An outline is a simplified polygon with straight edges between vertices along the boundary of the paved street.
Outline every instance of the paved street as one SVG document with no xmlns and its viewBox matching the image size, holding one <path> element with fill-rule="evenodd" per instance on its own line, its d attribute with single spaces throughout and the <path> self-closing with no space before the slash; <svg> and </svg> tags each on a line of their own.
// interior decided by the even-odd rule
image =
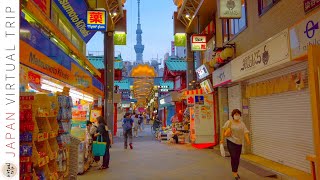
<svg viewBox="0 0 320 180">
<path fill-rule="evenodd" d="M 162 143 L 158 142 L 147 136 L 149 134 L 144 132 L 145 137 L 140 137 L 134 145 L 134 150 L 124 150 L 122 142 L 120 142 L 118 137 L 111 150 L 111 155 L 110 168 L 106 170 L 98 170 L 95 168 L 91 168 L 88 172 L 83 175 L 79 176 L 79 180 L 102 180 L 106 179 L 119 180 L 131 180 L 135 179 L 140 180 L 148 179 L 161 180 L 178 180 L 183 179 L 206 180 L 232 180 L 231 169 L 229 159 L 224 158 L 214 153 L 212 149 L 201 150 L 195 149 L 188 145 L 177 145 Z M 267 178 L 263 178 L 241 167 L 240 166 L 239 173 L 242 180 L 254 180 L 269 179 Z M 150 128 L 146 128 L 145 132 L 150 132 Z"/>
</svg>

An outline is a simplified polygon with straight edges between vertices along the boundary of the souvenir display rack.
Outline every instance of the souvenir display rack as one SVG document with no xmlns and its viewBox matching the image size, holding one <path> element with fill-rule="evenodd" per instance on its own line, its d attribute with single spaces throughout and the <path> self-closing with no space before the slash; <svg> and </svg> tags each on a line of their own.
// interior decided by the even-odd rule
<svg viewBox="0 0 320 180">
<path fill-rule="evenodd" d="M 40 93 L 21 93 L 20 96 L 20 179 L 25 180 L 38 179 L 42 180 L 43 179 L 55 180 L 59 179 L 56 161 L 58 154 L 58 146 L 56 138 L 58 134 L 58 125 L 56 119 L 58 112 L 57 100 L 56 96 Z"/>
</svg>

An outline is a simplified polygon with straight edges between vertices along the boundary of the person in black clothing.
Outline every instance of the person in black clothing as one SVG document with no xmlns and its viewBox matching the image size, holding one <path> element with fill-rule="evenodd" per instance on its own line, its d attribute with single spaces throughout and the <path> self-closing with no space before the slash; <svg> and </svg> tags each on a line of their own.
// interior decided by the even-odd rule
<svg viewBox="0 0 320 180">
<path fill-rule="evenodd" d="M 106 123 L 103 117 L 101 116 L 100 115 L 97 119 L 98 125 L 97 130 L 95 136 L 95 137 L 100 136 L 103 138 L 103 142 L 106 142 L 106 151 L 104 156 L 103 157 L 103 161 L 102 166 L 98 169 L 104 169 L 109 168 L 110 153 L 109 151 L 110 145 L 110 141 L 109 132 L 108 132 L 106 127 Z"/>
</svg>

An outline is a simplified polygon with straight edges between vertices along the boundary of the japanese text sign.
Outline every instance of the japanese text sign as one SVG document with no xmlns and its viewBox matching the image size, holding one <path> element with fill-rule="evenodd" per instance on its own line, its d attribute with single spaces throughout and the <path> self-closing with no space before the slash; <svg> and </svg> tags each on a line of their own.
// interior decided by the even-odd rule
<svg viewBox="0 0 320 180">
<path fill-rule="evenodd" d="M 184 33 L 176 33 L 174 37 L 174 42 L 175 46 L 180 47 L 185 47 L 186 45 L 187 40 L 186 38 L 186 34 Z"/>
<path fill-rule="evenodd" d="M 206 44 L 207 46 L 206 36 L 204 35 L 192 35 L 191 48 L 192 51 L 204 51 L 208 48 L 207 47 Z"/>
<path fill-rule="evenodd" d="M 102 10 L 90 10 L 92 11 L 87 11 L 87 21 L 86 28 L 87 30 L 102 31 L 106 31 L 107 29 L 106 11 Z"/>
</svg>

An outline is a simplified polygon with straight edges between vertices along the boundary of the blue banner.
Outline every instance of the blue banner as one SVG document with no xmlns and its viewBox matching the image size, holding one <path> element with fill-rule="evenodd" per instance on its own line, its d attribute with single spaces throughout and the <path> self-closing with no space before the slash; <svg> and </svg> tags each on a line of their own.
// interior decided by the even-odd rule
<svg viewBox="0 0 320 180">
<path fill-rule="evenodd" d="M 94 77 L 92 77 L 92 82 L 93 86 L 95 86 L 96 87 L 102 91 L 104 91 L 104 87 L 102 83 L 97 79 Z"/>
<path fill-rule="evenodd" d="M 86 24 L 87 12 L 88 8 L 85 1 L 83 0 L 54 0 L 54 1 L 59 8 L 63 13 L 83 40 L 87 43 L 92 37 L 95 33 L 97 31 L 90 31 L 86 29 Z"/>
<path fill-rule="evenodd" d="M 45 55 L 64 67 L 69 70 L 71 70 L 71 62 L 74 61 L 73 59 L 66 54 L 45 35 L 43 34 L 39 28 L 34 27 L 27 21 L 22 17 L 21 16 L 20 25 L 20 39 L 21 39 Z"/>
</svg>

